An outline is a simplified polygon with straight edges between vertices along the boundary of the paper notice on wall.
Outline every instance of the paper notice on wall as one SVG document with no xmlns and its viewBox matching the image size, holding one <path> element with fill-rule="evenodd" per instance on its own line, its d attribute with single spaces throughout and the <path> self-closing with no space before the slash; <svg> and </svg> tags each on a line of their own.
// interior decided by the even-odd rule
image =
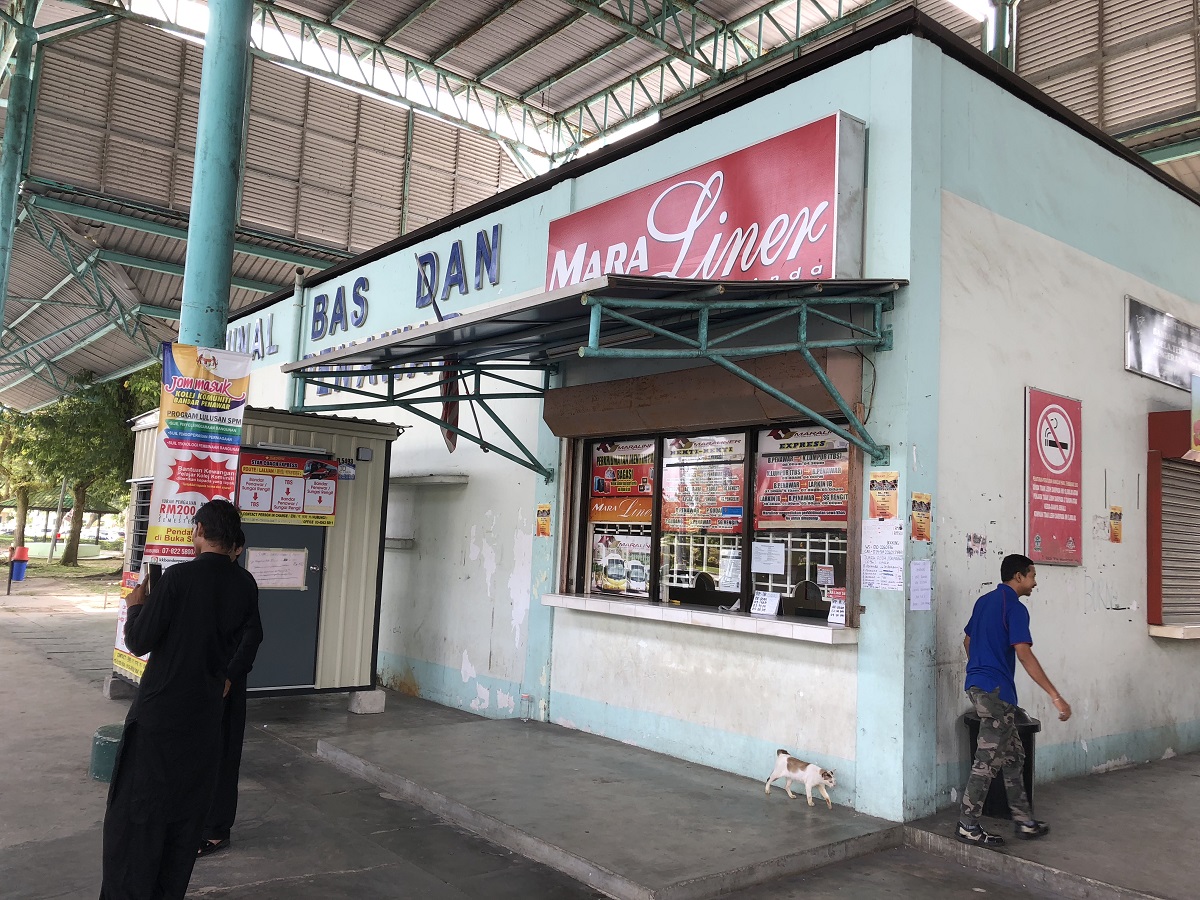
<svg viewBox="0 0 1200 900">
<path fill-rule="evenodd" d="M 545 504 L 538 504 L 536 508 L 536 526 L 535 535 L 541 537 L 551 537 L 551 504 Z"/>
<path fill-rule="evenodd" d="M 774 574 L 781 575 L 785 573 L 785 545 L 781 543 L 764 542 L 754 541 L 752 545 L 752 555 L 751 568 L 752 572 L 762 574 Z"/>
<path fill-rule="evenodd" d="M 817 572 L 816 583 L 820 586 L 832 586 L 835 582 L 834 567 L 831 565 L 825 565 L 819 564 L 816 566 Z"/>
<path fill-rule="evenodd" d="M 723 549 L 720 551 L 719 570 L 719 579 L 718 590 L 740 592 L 741 588 L 741 550 Z"/>
<path fill-rule="evenodd" d="M 923 611 L 932 609 L 932 573 L 930 560 L 911 560 L 910 565 L 910 578 L 909 582 L 910 598 L 910 609 L 914 611 Z"/>
<path fill-rule="evenodd" d="M 931 542 L 931 493 L 911 492 L 911 537 L 912 541 Z"/>
<path fill-rule="evenodd" d="M 869 481 L 869 517 L 873 519 L 896 519 L 899 515 L 899 471 L 871 471 Z"/>
<path fill-rule="evenodd" d="M 891 590 L 904 590 L 904 530 L 903 521 L 898 519 L 877 520 L 869 519 L 862 522 L 862 540 L 861 561 L 862 587 L 866 589 Z"/>
<path fill-rule="evenodd" d="M 1123 511 L 1121 506 L 1111 506 L 1109 513 L 1109 538 L 1110 542 L 1118 544 L 1122 543 L 1122 527 Z"/>
<path fill-rule="evenodd" d="M 827 620 L 827 624 L 846 625 L 846 591 L 844 587 L 840 588 L 836 588 L 830 587 L 826 594 L 826 598 L 830 603 L 830 608 Z"/>
<path fill-rule="evenodd" d="M 306 590 L 307 560 L 307 548 L 246 548 L 245 567 L 254 577 L 260 590 Z"/>
<path fill-rule="evenodd" d="M 779 592 L 765 591 L 755 591 L 751 608 L 752 615 L 760 615 L 773 616 L 777 614 L 779 608 L 781 596 Z"/>
</svg>

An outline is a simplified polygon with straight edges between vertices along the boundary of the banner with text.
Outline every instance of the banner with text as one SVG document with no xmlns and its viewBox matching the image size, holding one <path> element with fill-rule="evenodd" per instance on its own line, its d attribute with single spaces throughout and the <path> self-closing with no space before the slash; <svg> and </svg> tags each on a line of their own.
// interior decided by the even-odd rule
<svg viewBox="0 0 1200 900">
<path fill-rule="evenodd" d="M 776 428 L 760 432 L 755 489 L 755 528 L 845 527 L 848 519 L 849 443 L 823 427 Z"/>
<path fill-rule="evenodd" d="M 160 409 L 148 534 L 143 561 L 167 565 L 194 557 L 191 539 L 193 519 L 198 508 L 211 499 L 233 500 L 236 488 L 236 464 L 241 441 L 243 415 L 248 392 L 251 356 L 189 345 L 164 343 Z"/>
<path fill-rule="evenodd" d="M 1082 566 L 1081 464 L 1081 402 L 1032 388 L 1027 388 L 1027 457 L 1026 466 L 1027 554 L 1034 562 Z"/>
<path fill-rule="evenodd" d="M 338 464 L 328 459 L 266 453 L 249 449 L 242 453 L 238 470 L 238 504 L 244 523 L 274 523 L 316 526 L 330 526 L 334 525 L 338 477 Z"/>
</svg>

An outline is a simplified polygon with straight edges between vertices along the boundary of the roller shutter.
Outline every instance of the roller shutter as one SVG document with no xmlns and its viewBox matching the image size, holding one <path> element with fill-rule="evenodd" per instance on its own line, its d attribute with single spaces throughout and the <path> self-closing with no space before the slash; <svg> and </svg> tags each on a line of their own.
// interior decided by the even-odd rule
<svg viewBox="0 0 1200 900">
<path fill-rule="evenodd" d="M 1181 460 L 1163 459 L 1162 465 L 1161 511 L 1162 531 L 1161 551 L 1162 569 L 1162 624 L 1200 624 L 1200 464 Z"/>
</svg>

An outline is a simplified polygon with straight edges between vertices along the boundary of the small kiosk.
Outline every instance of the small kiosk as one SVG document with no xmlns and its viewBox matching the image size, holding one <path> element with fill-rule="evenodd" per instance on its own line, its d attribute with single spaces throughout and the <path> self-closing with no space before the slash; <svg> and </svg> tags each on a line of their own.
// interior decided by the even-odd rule
<svg viewBox="0 0 1200 900">
<path fill-rule="evenodd" d="M 238 468 L 238 498 L 247 544 L 240 561 L 258 580 L 264 638 L 248 682 L 250 691 L 277 693 L 372 690 L 376 683 L 383 537 L 391 443 L 400 433 L 396 426 L 355 419 L 249 408 L 245 412 Z M 125 567 L 127 587 L 136 583 L 146 542 L 159 411 L 154 410 L 134 419 L 135 449 L 131 503 L 128 515 Z M 114 653 L 114 675 L 136 683 L 144 668 L 144 661 L 129 654 L 121 641 L 125 610 L 122 604 Z"/>
</svg>

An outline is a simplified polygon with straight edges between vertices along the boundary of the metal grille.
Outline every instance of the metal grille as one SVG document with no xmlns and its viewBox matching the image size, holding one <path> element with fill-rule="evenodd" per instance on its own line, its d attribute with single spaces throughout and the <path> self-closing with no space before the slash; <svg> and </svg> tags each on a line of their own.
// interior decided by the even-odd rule
<svg viewBox="0 0 1200 900">
<path fill-rule="evenodd" d="M 661 564 L 665 570 L 666 582 L 669 587 L 697 588 L 697 578 L 700 573 L 707 573 L 712 579 L 714 584 L 719 584 L 721 554 L 722 550 L 740 554 L 742 543 L 741 535 L 686 533 L 663 533 L 661 541 Z"/>
<path fill-rule="evenodd" d="M 754 574 L 754 590 L 778 592 L 783 596 L 795 596 L 796 589 L 805 582 L 817 583 L 817 565 L 833 565 L 835 586 L 846 585 L 847 547 L 847 533 L 843 530 L 798 529 L 758 531 L 755 535 L 755 542 L 785 543 L 785 572 L 781 574 Z M 827 594 L 828 585 L 821 588 L 823 598 Z"/>
<path fill-rule="evenodd" d="M 1164 460 L 1162 469 L 1162 624 L 1200 624 L 1200 465 L 1182 461 Z"/>
<path fill-rule="evenodd" d="M 133 484 L 133 505 L 131 526 L 128 532 L 128 539 L 130 547 L 130 559 L 127 571 L 136 572 L 140 571 L 147 538 L 150 515 L 152 480 Z"/>
</svg>

